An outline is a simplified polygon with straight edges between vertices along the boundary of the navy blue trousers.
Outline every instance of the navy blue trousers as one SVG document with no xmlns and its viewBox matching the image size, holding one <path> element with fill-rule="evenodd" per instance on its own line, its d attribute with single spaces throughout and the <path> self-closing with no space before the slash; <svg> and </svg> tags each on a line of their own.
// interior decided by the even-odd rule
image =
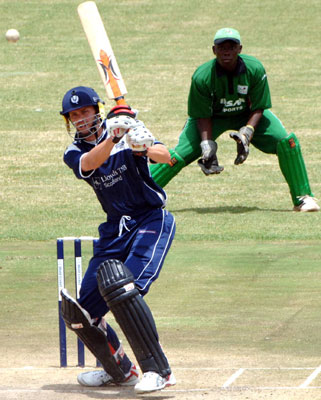
<svg viewBox="0 0 321 400">
<path fill-rule="evenodd" d="M 88 267 L 83 279 L 80 292 L 79 304 L 88 311 L 92 318 L 102 318 L 109 310 L 104 300 L 100 295 L 96 277 L 98 268 L 101 263 L 108 259 L 117 259 L 123 262 L 132 273 L 135 279 L 135 283 L 141 294 L 143 296 L 147 293 L 152 282 L 156 280 L 161 270 L 167 253 L 171 245 L 175 232 L 175 220 L 171 213 L 164 209 L 157 209 L 146 212 L 144 215 L 134 219 L 133 217 L 123 216 L 122 221 L 113 222 L 108 221 L 99 225 L 99 240 L 94 249 L 94 255 L 91 259 Z"/>
</svg>

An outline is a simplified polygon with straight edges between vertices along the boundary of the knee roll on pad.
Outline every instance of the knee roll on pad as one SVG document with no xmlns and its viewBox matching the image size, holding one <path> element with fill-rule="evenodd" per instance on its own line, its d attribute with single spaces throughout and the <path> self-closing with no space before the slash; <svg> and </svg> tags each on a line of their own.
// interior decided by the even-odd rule
<svg viewBox="0 0 321 400">
<path fill-rule="evenodd" d="M 107 303 L 107 304 L 110 309 L 116 304 L 126 299 L 140 294 L 135 286 L 134 282 L 134 278 L 132 274 L 129 270 L 121 261 L 117 260 L 107 260 L 100 264 L 97 275 L 98 286 L 101 295 Z"/>
<path fill-rule="evenodd" d="M 186 164 L 182 157 L 173 150 L 169 150 L 171 156 L 171 160 L 169 164 L 164 164 L 160 163 L 156 164 L 150 164 L 150 170 L 151 174 L 155 182 L 162 187 L 165 187 L 168 182 L 181 171 L 181 170 Z"/>
<path fill-rule="evenodd" d="M 101 294 L 114 316 L 116 320 L 126 337 L 143 372 L 153 371 L 158 373 L 162 376 L 168 376 L 171 372 L 167 359 L 163 352 L 158 340 L 158 336 L 154 320 L 150 310 L 134 284 L 134 277 L 125 265 L 118 260 L 107 260 L 100 264 L 97 275 L 98 286 Z"/>
<path fill-rule="evenodd" d="M 101 363 L 105 371 L 112 376 L 114 382 L 122 382 L 125 378 L 125 374 L 117 362 L 115 358 L 111 353 L 105 333 L 98 327 L 92 324 L 90 316 L 87 311 L 82 308 L 67 292 L 64 288 L 61 292 L 62 302 L 61 312 L 66 325 L 69 329 L 73 330 L 91 352 Z"/>
<path fill-rule="evenodd" d="M 300 144 L 295 134 L 292 133 L 285 138 L 279 141 L 277 145 L 277 152 L 280 168 L 289 186 L 292 198 L 294 204 L 297 205 L 299 201 L 298 198 L 304 195 L 312 195 L 305 165 L 301 150 Z"/>
</svg>

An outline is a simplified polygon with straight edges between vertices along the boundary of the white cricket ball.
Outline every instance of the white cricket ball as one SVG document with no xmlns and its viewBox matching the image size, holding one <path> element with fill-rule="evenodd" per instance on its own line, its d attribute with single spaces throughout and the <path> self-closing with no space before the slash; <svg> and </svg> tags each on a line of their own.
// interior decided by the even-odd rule
<svg viewBox="0 0 321 400">
<path fill-rule="evenodd" d="M 20 36 L 19 31 L 15 29 L 9 29 L 6 33 L 5 38 L 6 36 L 7 41 L 12 42 L 17 42 L 19 40 Z"/>
</svg>

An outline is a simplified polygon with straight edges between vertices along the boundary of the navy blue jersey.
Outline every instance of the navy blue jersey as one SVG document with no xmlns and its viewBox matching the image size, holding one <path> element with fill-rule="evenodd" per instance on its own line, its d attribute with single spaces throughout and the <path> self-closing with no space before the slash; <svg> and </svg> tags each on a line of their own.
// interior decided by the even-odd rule
<svg viewBox="0 0 321 400">
<path fill-rule="evenodd" d="M 149 210 L 165 207 L 167 198 L 165 191 L 160 186 L 155 183 L 150 174 L 147 157 L 135 156 L 125 140 L 126 134 L 113 148 L 109 158 L 96 170 L 84 172 L 81 171 L 81 159 L 83 155 L 91 150 L 96 145 L 93 143 L 89 143 L 83 140 L 76 140 L 67 148 L 64 154 L 64 161 L 74 172 L 77 178 L 85 180 L 94 190 L 99 201 L 109 220 L 119 220 L 123 215 L 135 217 Z M 105 129 L 101 140 L 105 140 L 108 137 Z"/>
</svg>

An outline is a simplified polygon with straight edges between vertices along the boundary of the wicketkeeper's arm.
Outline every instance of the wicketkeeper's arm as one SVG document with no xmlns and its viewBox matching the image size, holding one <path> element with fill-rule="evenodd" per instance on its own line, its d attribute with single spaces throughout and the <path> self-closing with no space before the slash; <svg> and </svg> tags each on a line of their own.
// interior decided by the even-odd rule
<svg viewBox="0 0 321 400">
<path fill-rule="evenodd" d="M 252 126 L 255 130 L 258 125 L 261 119 L 263 114 L 263 110 L 261 109 L 257 109 L 259 110 L 256 110 L 251 113 L 247 123 L 247 125 L 248 125 Z"/>
<path fill-rule="evenodd" d="M 216 147 L 214 142 L 212 139 L 212 122 L 211 118 L 199 118 L 197 121 L 197 126 L 201 141 L 200 144 L 202 151 L 202 158 L 205 162 L 206 161 L 210 160 L 216 152 Z"/>
<path fill-rule="evenodd" d="M 199 118 L 197 121 L 197 126 L 199 133 L 201 141 L 206 140 L 212 140 L 212 119 L 210 118 Z"/>
</svg>

